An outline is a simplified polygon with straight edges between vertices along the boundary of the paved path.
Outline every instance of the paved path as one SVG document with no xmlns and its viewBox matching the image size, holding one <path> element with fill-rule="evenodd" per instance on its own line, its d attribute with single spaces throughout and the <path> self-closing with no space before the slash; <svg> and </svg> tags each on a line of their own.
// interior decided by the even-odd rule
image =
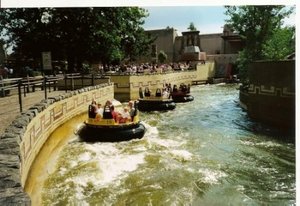
<svg viewBox="0 0 300 206">
<path fill-rule="evenodd" d="M 20 109 L 18 95 L 14 94 L 6 97 L 0 97 L 0 136 L 16 117 L 16 116 L 20 114 Z M 44 99 L 44 91 L 39 91 L 39 90 L 32 93 L 27 93 L 25 98 L 22 94 L 23 111 L 25 111 L 35 104 L 42 102 L 40 101 Z M 58 96 L 59 94 L 63 94 L 66 92 L 64 91 L 50 91 L 52 92 L 47 92 L 47 96 L 49 97 Z"/>
</svg>

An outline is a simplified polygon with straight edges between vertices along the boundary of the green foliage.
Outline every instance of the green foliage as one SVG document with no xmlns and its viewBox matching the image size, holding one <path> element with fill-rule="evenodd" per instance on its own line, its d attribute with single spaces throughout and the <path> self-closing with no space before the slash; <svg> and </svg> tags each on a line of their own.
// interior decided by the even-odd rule
<svg viewBox="0 0 300 206">
<path fill-rule="evenodd" d="M 160 63 L 164 63 L 167 59 L 167 55 L 164 51 L 160 51 L 158 55 L 158 59 Z"/>
<path fill-rule="evenodd" d="M 245 50 L 240 51 L 237 59 L 237 69 L 239 72 L 239 78 L 243 81 L 241 82 L 246 83 L 248 81 L 247 78 L 247 68 L 249 64 L 252 60 L 248 57 L 250 56 L 249 51 L 244 49 Z"/>
<path fill-rule="evenodd" d="M 95 62 L 99 62 L 99 60 L 104 64 L 110 64 L 113 62 L 117 62 L 127 57 L 133 58 L 143 54 L 149 50 L 151 39 L 146 36 L 142 26 L 144 19 L 148 14 L 144 9 L 136 7 L 99 7 L 95 8 L 32 8 L 0 9 L 0 33 L 7 38 L 5 40 L 6 44 L 14 45 L 14 50 L 24 58 L 29 58 L 40 59 L 42 51 L 52 51 L 52 59 L 60 60 L 64 59 L 68 59 L 68 65 L 72 68 L 75 63 L 80 67 L 84 61 Z"/>
<path fill-rule="evenodd" d="M 226 6 L 226 10 L 225 14 L 229 17 L 226 21 L 229 26 L 240 35 L 240 36 L 245 43 L 245 49 L 240 53 L 238 61 L 238 66 L 240 73 L 242 81 L 247 81 L 247 67 L 250 62 L 263 59 L 266 57 L 266 51 L 264 52 L 266 48 L 267 43 L 273 36 L 274 32 L 278 30 L 282 24 L 284 18 L 288 16 L 293 12 L 293 8 L 288 10 L 286 10 L 284 6 L 266 5 L 268 6 Z"/>
<path fill-rule="evenodd" d="M 197 29 L 192 21 L 187 29 L 190 31 L 197 31 Z"/>
<path fill-rule="evenodd" d="M 271 38 L 267 40 L 265 44 L 263 46 L 263 55 L 264 59 L 280 60 L 283 59 L 290 54 L 294 52 L 295 52 L 295 27 L 283 27 L 285 28 L 280 28 L 274 31 L 274 32 Z"/>
</svg>

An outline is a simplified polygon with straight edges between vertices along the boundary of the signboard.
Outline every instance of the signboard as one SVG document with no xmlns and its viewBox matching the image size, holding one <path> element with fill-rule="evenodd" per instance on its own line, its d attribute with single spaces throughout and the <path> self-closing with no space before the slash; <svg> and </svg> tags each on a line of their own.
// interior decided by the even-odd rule
<svg viewBox="0 0 300 206">
<path fill-rule="evenodd" d="M 46 70 L 52 70 L 52 65 L 51 56 L 51 52 L 42 52 L 42 53 L 43 69 Z"/>
</svg>

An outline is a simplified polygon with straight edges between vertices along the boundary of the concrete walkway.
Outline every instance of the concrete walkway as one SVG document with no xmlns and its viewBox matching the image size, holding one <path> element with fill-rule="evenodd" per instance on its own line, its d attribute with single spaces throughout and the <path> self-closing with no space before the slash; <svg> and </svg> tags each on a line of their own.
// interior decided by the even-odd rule
<svg viewBox="0 0 300 206">
<path fill-rule="evenodd" d="M 20 113 L 19 99 L 18 94 L 14 94 L 6 97 L 0 97 L 0 136 L 11 123 Z M 40 103 L 44 98 L 44 91 L 36 91 L 31 93 L 27 93 L 26 96 L 22 95 L 23 112 L 24 112 L 32 106 L 37 103 Z M 64 91 L 51 91 L 50 94 L 47 90 L 47 96 L 50 97 L 58 96 L 59 94 L 63 94 L 66 92 Z"/>
</svg>

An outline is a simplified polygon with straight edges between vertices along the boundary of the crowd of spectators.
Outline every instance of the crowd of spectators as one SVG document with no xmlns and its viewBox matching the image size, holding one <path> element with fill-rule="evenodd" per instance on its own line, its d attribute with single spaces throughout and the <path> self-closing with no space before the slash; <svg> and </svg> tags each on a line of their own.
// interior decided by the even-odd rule
<svg viewBox="0 0 300 206">
<path fill-rule="evenodd" d="M 102 75 L 111 74 L 145 74 L 162 73 L 166 73 L 176 71 L 180 71 L 196 69 L 195 65 L 193 65 L 188 62 L 181 62 L 177 63 L 168 63 L 164 64 L 148 63 L 135 63 L 129 64 L 111 65 L 105 68 L 100 64 L 97 69 L 95 67 L 87 73 L 94 71 L 94 73 L 98 73 Z M 4 78 L 20 77 L 33 76 L 41 75 L 41 69 L 37 68 L 32 68 L 28 66 L 21 67 L 20 69 L 16 70 L 13 69 L 12 66 L 6 65 L 0 65 L 0 75 Z M 62 69 L 58 66 L 54 66 L 52 71 L 49 71 L 54 74 L 62 73 Z"/>
<path fill-rule="evenodd" d="M 12 76 L 14 72 L 12 68 L 6 65 L 1 65 L 0 63 L 0 76 L 3 78 L 7 78 L 12 77 Z"/>
<path fill-rule="evenodd" d="M 158 64 L 145 63 L 142 63 L 138 64 L 126 64 L 111 66 L 104 71 L 104 69 L 101 65 L 99 68 L 100 73 L 103 74 L 103 73 L 110 74 L 116 73 L 119 74 L 144 74 L 159 73 L 163 73 L 175 71 L 181 71 L 195 69 L 195 67 L 188 63 L 176 63 L 162 64 L 158 65 Z"/>
</svg>

